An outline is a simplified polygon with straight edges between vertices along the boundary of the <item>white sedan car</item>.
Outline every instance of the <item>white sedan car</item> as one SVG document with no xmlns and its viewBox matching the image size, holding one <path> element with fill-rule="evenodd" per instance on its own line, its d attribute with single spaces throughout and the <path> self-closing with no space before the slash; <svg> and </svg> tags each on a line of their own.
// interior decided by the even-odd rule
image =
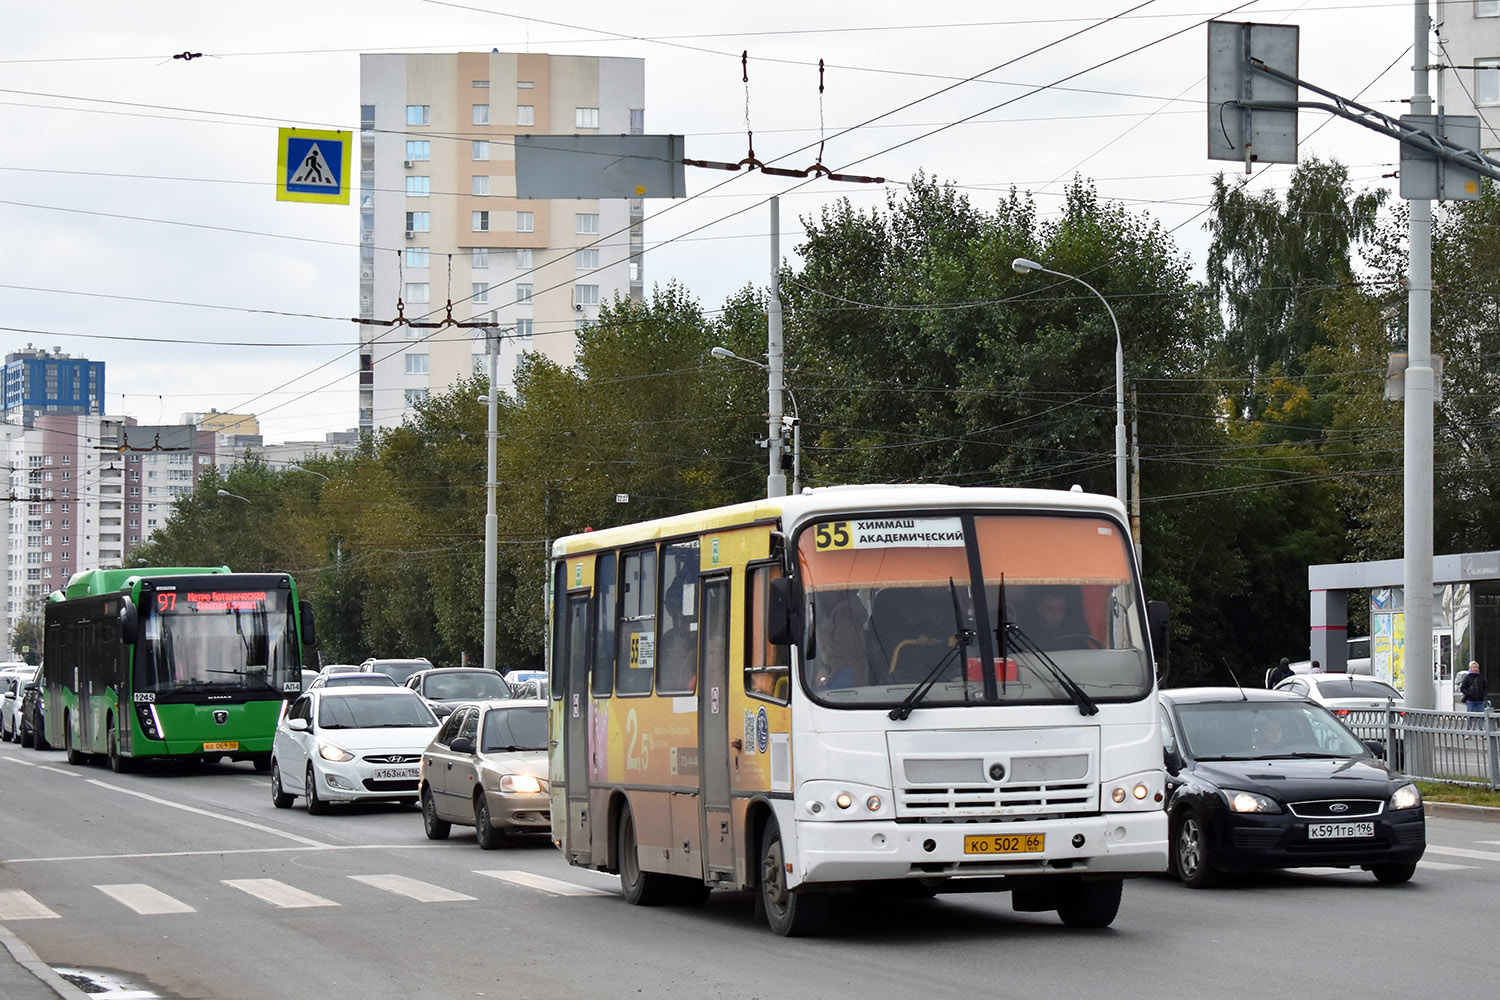
<svg viewBox="0 0 1500 1000">
<path fill-rule="evenodd" d="M 1351 711 L 1385 709 L 1392 706 L 1399 710 L 1405 706 L 1402 693 L 1387 682 L 1363 675 L 1341 673 L 1319 674 L 1308 673 L 1289 678 L 1277 685 L 1276 690 L 1287 691 L 1306 697 L 1341 715 Z"/>
<path fill-rule="evenodd" d="M 303 693 L 292 705 L 278 727 L 273 746 L 271 785 L 273 804 L 278 808 L 288 808 L 296 796 L 303 795 L 310 814 L 325 814 L 331 802 L 390 798 L 414 805 L 417 799 L 421 756 L 440 724 L 427 704 L 410 689 L 373 687 L 317 688 Z"/>
</svg>

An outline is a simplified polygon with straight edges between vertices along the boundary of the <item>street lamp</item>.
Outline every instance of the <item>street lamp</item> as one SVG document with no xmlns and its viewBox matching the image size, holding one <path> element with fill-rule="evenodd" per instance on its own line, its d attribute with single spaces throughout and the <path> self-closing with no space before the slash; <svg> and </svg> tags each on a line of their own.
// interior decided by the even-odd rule
<svg viewBox="0 0 1500 1000">
<path fill-rule="evenodd" d="M 784 416 L 780 418 L 781 425 L 791 429 L 793 436 L 793 473 L 792 494 L 797 495 L 800 491 L 800 413 L 794 394 L 790 388 L 785 389 L 792 402 L 793 416 L 789 418 Z M 710 353 L 712 357 L 742 362 L 769 371 L 769 366 L 758 361 L 740 356 L 723 346 L 716 346 L 711 349 Z M 768 443 L 770 447 L 776 448 L 779 454 L 779 437 Z"/>
<path fill-rule="evenodd" d="M 218 496 L 237 499 L 247 504 L 251 504 L 251 502 L 246 498 L 223 489 L 219 489 L 216 491 Z"/>
<path fill-rule="evenodd" d="M 1013 270 L 1021 274 L 1037 271 L 1061 277 L 1081 284 L 1096 296 L 1104 305 L 1114 326 L 1116 341 L 1115 363 L 1116 375 L 1116 414 L 1115 447 L 1116 495 L 1122 504 L 1126 504 L 1126 437 L 1124 413 L 1124 375 L 1122 343 L 1117 319 L 1106 298 L 1094 287 L 1079 277 L 1047 268 L 1032 260 L 1017 257 L 1012 263 Z"/>
<path fill-rule="evenodd" d="M 300 472 L 314 475 L 331 483 L 331 478 L 323 473 L 295 464 L 289 464 L 284 468 L 288 471 Z"/>
</svg>

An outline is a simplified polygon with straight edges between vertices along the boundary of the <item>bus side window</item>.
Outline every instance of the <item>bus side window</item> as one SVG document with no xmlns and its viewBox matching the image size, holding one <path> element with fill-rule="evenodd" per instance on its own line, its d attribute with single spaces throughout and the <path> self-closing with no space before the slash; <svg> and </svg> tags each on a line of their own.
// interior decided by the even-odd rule
<svg viewBox="0 0 1500 1000">
<path fill-rule="evenodd" d="M 616 694 L 648 694 L 651 690 L 656 658 L 656 553 L 655 549 L 646 549 L 622 554 L 621 593 L 616 662 Z"/>
<path fill-rule="evenodd" d="M 686 694 L 696 690 L 697 666 L 697 580 L 700 560 L 698 542 L 664 545 L 662 552 L 662 595 L 657 662 L 656 691 L 665 694 Z"/>
<path fill-rule="evenodd" d="M 592 666 L 591 693 L 596 698 L 608 698 L 613 691 L 616 626 L 619 612 L 617 599 L 619 588 L 616 571 L 616 555 L 612 552 L 599 554 L 595 567 L 594 606 L 593 614 L 596 625 L 595 648 Z M 561 696 L 559 688 L 553 687 L 555 696 Z"/>
<path fill-rule="evenodd" d="M 766 699 L 785 701 L 789 698 L 789 650 L 787 646 L 772 644 L 767 637 L 767 603 L 771 580 L 783 576 L 781 568 L 773 563 L 750 568 L 747 578 L 746 652 L 744 674 L 745 690 L 753 696 Z"/>
</svg>

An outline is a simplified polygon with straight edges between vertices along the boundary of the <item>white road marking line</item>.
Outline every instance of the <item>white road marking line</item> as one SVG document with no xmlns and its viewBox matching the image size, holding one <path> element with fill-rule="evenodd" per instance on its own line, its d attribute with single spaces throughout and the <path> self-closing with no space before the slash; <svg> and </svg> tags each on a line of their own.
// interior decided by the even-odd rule
<svg viewBox="0 0 1500 1000">
<path fill-rule="evenodd" d="M 424 902 L 474 901 L 476 897 L 452 891 L 442 887 L 396 874 L 362 875 L 347 876 L 353 880 L 376 888 Z"/>
<path fill-rule="evenodd" d="M 82 777 L 81 773 L 75 770 L 70 770 L 44 765 L 37 765 L 39 770 L 47 771 L 53 773 L 73 777 Z"/>
<path fill-rule="evenodd" d="M 135 883 L 130 884 L 96 885 L 97 889 L 139 914 L 149 915 L 196 912 L 195 908 L 172 897 L 146 884 Z"/>
<path fill-rule="evenodd" d="M 366 844 L 344 845 L 317 845 L 310 847 L 287 847 L 160 852 L 124 853 L 77 856 L 60 856 L 0 859 L 6 865 L 40 862 L 61 863 L 84 861 L 165 858 L 290 853 L 298 853 L 322 850 L 338 851 L 393 850 L 424 850 L 447 849 L 446 845 L 424 844 Z"/>
<path fill-rule="evenodd" d="M 1472 870 L 1478 866 L 1454 864 L 1427 860 L 1425 858 L 1416 862 L 1420 868 L 1429 869 L 1437 871 Z"/>
<path fill-rule="evenodd" d="M 280 908 L 335 907 L 342 905 L 274 879 L 233 879 L 221 881 L 226 885 L 244 892 Z"/>
<path fill-rule="evenodd" d="M 598 889 L 518 870 L 477 870 L 473 873 L 558 895 L 569 896 L 608 896 L 619 894 L 606 890 Z"/>
<path fill-rule="evenodd" d="M 40 766 L 36 762 L 28 761 L 8 755 L 0 755 L 0 760 L 4 760 L 12 763 L 21 764 L 25 766 Z"/>
<path fill-rule="evenodd" d="M 191 813 L 216 819 L 254 829 L 310 846 L 324 848 L 333 846 L 325 843 L 262 824 L 191 806 L 125 788 L 118 785 L 96 779 L 89 779 L 89 783 L 104 788 Z"/>
<path fill-rule="evenodd" d="M 0 890 L 0 921 L 43 919 L 59 918 L 59 914 L 42 904 L 28 893 L 20 890 Z"/>
<path fill-rule="evenodd" d="M 1500 853 L 1480 851 L 1468 849 L 1436 846 L 1429 844 L 1426 849 L 1426 853 L 1430 854 L 1435 853 L 1455 857 L 1479 860 L 1495 861 L 1500 862 Z"/>
</svg>

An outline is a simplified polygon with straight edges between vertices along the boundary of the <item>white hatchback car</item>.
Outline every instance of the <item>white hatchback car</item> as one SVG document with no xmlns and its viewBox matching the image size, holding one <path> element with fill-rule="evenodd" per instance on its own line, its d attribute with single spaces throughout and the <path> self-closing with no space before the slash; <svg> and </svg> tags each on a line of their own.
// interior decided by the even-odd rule
<svg viewBox="0 0 1500 1000">
<path fill-rule="evenodd" d="M 273 805 L 287 809 L 297 795 L 304 795 L 310 814 L 324 814 L 333 801 L 394 799 L 410 805 L 417 801 L 421 756 L 438 729 L 438 720 L 423 700 L 410 690 L 386 687 L 316 688 L 299 696 L 278 726 L 273 746 L 271 785 Z"/>
<path fill-rule="evenodd" d="M 25 684 L 36 679 L 41 667 L 18 662 L 0 663 L 0 709 L 0 738 L 6 741 L 19 740 L 19 711 Z"/>
</svg>

